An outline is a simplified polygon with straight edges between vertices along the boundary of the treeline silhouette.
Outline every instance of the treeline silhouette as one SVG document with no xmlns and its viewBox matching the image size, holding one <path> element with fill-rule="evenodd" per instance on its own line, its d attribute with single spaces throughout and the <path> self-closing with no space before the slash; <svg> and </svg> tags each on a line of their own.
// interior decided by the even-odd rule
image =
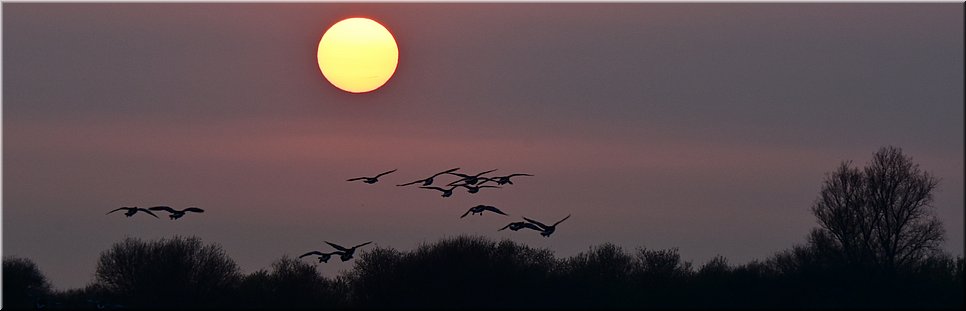
<svg viewBox="0 0 966 311">
<path fill-rule="evenodd" d="M 697 268 L 680 257 L 677 249 L 625 249 L 610 243 L 601 244 L 568 258 L 557 258 L 547 249 L 534 248 L 509 240 L 494 241 L 486 237 L 460 235 L 421 245 L 408 252 L 380 246 L 361 253 L 350 270 L 331 279 L 320 274 L 314 260 L 298 260 L 284 255 L 268 268 L 245 275 L 217 243 L 205 245 L 200 238 L 176 236 L 151 242 L 129 237 L 101 253 L 93 282 L 80 289 L 53 291 L 36 264 L 25 258 L 5 258 L 3 262 L 4 308 L 122 309 L 219 308 L 257 309 L 270 308 L 431 308 L 778 308 L 792 306 L 806 308 L 963 308 L 963 258 L 937 253 L 896 271 L 856 270 L 829 249 L 810 241 L 761 260 L 733 266 L 720 255 Z"/>
<path fill-rule="evenodd" d="M 408 252 L 380 246 L 362 251 L 351 269 L 331 279 L 318 273 L 314 258 L 301 260 L 285 256 L 275 261 L 270 268 L 245 275 L 218 244 L 205 245 L 199 237 L 174 237 L 150 242 L 128 237 L 100 254 L 93 282 L 83 288 L 55 292 L 34 262 L 23 258 L 3 258 L 3 308 L 140 309 L 208 308 L 256 309 L 269 308 L 396 308 L 415 309 L 490 308 L 849 308 L 964 308 L 964 258 L 954 258 L 940 248 L 946 232 L 931 206 L 933 192 L 940 180 L 922 170 L 898 148 L 890 146 L 881 148 L 863 169 L 846 161 L 827 175 L 812 209 L 820 225 L 809 233 L 805 243 L 749 263 L 733 265 L 720 255 L 697 268 L 680 257 L 677 249 L 625 249 L 606 242 L 571 257 L 557 258 L 550 250 L 530 247 L 510 240 L 495 241 L 481 236 L 457 236 L 422 245 Z M 544 234 L 554 230 L 542 228 Z"/>
</svg>

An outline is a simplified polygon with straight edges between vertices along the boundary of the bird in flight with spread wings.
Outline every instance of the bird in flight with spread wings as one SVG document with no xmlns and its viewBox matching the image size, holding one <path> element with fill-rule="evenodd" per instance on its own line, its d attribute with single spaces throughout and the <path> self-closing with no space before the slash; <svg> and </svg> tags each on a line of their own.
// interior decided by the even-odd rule
<svg viewBox="0 0 966 311">
<path fill-rule="evenodd" d="M 327 241 L 323 241 L 326 243 L 340 251 L 341 251 L 340 258 L 342 261 L 346 261 L 352 258 L 356 248 L 372 243 L 372 241 L 366 242 L 355 246 L 350 248 L 347 248 Z"/>
<path fill-rule="evenodd" d="M 488 179 L 495 181 L 498 185 L 511 184 L 512 186 L 513 182 L 509 179 L 512 177 L 519 176 L 534 176 L 534 175 L 523 173 L 515 173 L 510 175 L 502 176 L 497 176 L 489 178 Z"/>
<path fill-rule="evenodd" d="M 523 218 L 527 221 L 540 227 L 541 229 L 541 236 L 548 237 L 555 232 L 555 226 L 568 219 L 571 215 L 566 216 L 566 217 L 549 226 L 537 221 L 524 217 Z"/>
<path fill-rule="evenodd" d="M 203 209 L 195 207 L 189 207 L 182 210 L 176 210 L 168 206 L 156 206 L 149 208 L 149 210 L 160 211 L 166 211 L 170 213 L 169 218 L 172 220 L 178 219 L 186 214 L 186 212 L 204 213 Z"/>
<path fill-rule="evenodd" d="M 346 181 L 364 180 L 363 181 L 364 183 L 371 184 L 378 182 L 378 178 L 382 176 L 396 171 L 397 169 L 381 173 L 373 177 L 360 177 L 348 179 Z"/>
<path fill-rule="evenodd" d="M 474 214 L 479 214 L 481 217 L 483 213 L 485 211 L 491 211 L 499 214 L 506 215 L 508 215 L 497 208 L 493 206 L 483 205 L 476 205 L 478 206 L 471 207 L 467 212 L 463 214 L 460 218 L 464 218 L 466 216 L 471 213 Z"/>
<path fill-rule="evenodd" d="M 124 214 L 125 216 L 130 217 L 140 211 L 144 212 L 153 216 L 156 218 L 159 218 L 153 213 L 147 209 L 136 207 L 121 207 L 119 208 L 111 211 L 105 214 L 109 214 L 120 210 L 127 210 Z"/>
</svg>

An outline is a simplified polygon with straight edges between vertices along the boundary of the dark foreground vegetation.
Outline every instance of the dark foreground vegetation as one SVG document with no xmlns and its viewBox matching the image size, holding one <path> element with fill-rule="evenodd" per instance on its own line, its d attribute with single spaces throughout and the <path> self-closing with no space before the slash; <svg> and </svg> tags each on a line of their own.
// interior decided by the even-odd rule
<svg viewBox="0 0 966 311">
<path fill-rule="evenodd" d="M 896 147 L 880 148 L 866 168 L 856 168 L 846 161 L 828 175 L 812 209 L 820 225 L 809 233 L 806 242 L 763 259 L 736 265 L 719 256 L 698 267 L 680 258 L 677 249 L 624 249 L 612 244 L 600 244 L 570 258 L 556 258 L 550 250 L 534 248 L 508 240 L 496 241 L 477 236 L 458 236 L 423 245 L 409 252 L 377 247 L 363 251 L 353 262 L 354 268 L 332 279 L 318 274 L 315 260 L 281 257 L 268 269 L 243 275 L 233 260 L 216 244 L 204 244 L 199 237 L 179 237 L 150 242 L 128 237 L 100 254 L 93 283 L 81 289 L 54 292 L 37 266 L 26 258 L 3 259 L 3 308 L 39 308 L 233 309 L 298 308 L 399 308 L 410 309 L 495 308 L 531 309 L 610 308 L 784 308 L 962 309 L 964 305 L 964 258 L 952 258 L 940 248 L 945 232 L 931 209 L 932 192 L 939 181 L 918 167 Z"/>
<path fill-rule="evenodd" d="M 856 270 L 837 260 L 839 256 L 811 242 L 779 253 L 765 260 L 732 266 L 720 256 L 696 268 L 681 259 L 676 249 L 655 250 L 642 248 L 631 251 L 606 243 L 569 258 L 556 258 L 549 250 L 532 248 L 509 240 L 495 241 L 479 236 L 458 236 L 404 251 L 377 247 L 359 254 L 353 269 L 333 279 L 320 276 L 314 261 L 281 257 L 268 269 L 244 275 L 218 245 L 206 245 L 196 237 L 180 237 L 148 242 L 128 238 L 101 254 L 94 281 L 85 288 L 54 292 L 32 261 L 16 258 L 4 258 L 4 308 L 71 308 L 169 309 L 174 308 L 262 309 L 267 308 L 505 308 L 773 308 L 961 308 L 963 304 L 963 257 L 954 259 L 939 253 L 896 271 Z"/>
</svg>

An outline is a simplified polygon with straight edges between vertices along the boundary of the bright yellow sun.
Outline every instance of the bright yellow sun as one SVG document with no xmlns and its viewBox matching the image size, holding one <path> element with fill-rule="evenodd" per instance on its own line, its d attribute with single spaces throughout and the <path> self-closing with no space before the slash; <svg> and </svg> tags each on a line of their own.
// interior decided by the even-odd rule
<svg viewBox="0 0 966 311">
<path fill-rule="evenodd" d="M 318 48 L 318 64 L 325 78 L 336 87 L 351 93 L 362 93 L 372 91 L 385 84 L 394 73 L 398 63 L 398 48 L 392 34 L 382 25 L 375 21 L 365 18 L 349 18 L 338 22 L 329 28 L 321 38 Z"/>
</svg>

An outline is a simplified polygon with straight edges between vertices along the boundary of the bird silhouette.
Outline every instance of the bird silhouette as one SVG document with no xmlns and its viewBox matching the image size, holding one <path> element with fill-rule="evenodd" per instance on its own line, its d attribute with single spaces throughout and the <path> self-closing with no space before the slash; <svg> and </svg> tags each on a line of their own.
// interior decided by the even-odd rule
<svg viewBox="0 0 966 311">
<path fill-rule="evenodd" d="M 475 193 L 479 192 L 481 188 L 502 188 L 498 186 L 480 185 L 476 185 L 476 186 L 468 184 L 457 184 L 452 186 L 459 186 L 467 188 L 467 192 L 472 194 Z"/>
<path fill-rule="evenodd" d="M 431 185 L 434 181 L 434 177 L 436 177 L 440 175 L 453 172 L 457 170 L 459 170 L 459 168 L 454 168 L 449 170 L 438 173 L 435 174 L 427 178 L 418 180 L 408 183 L 397 185 L 395 186 L 405 186 L 414 184 L 422 182 L 422 186 L 427 186 Z"/>
<path fill-rule="evenodd" d="M 520 176 L 534 176 L 534 175 L 523 173 L 515 173 L 510 175 L 502 176 L 494 176 L 496 177 L 486 178 L 489 180 L 493 180 L 499 185 L 509 184 L 513 184 L 513 183 L 510 179 L 511 177 Z"/>
<path fill-rule="evenodd" d="M 170 213 L 169 217 L 171 220 L 175 220 L 183 216 L 188 212 L 204 213 L 203 209 L 195 207 L 189 207 L 182 210 L 176 210 L 168 206 L 156 206 L 149 208 L 149 210 L 160 211 L 166 211 Z"/>
<path fill-rule="evenodd" d="M 109 214 L 115 212 L 119 210 L 127 210 L 124 214 L 125 216 L 130 217 L 137 213 L 138 211 L 142 211 L 155 217 L 155 219 L 159 217 L 150 211 L 150 210 L 142 208 L 134 207 L 121 207 L 119 208 L 111 211 L 105 214 Z"/>
<path fill-rule="evenodd" d="M 378 182 L 378 178 L 382 176 L 393 172 L 397 170 L 398 169 L 393 170 L 381 173 L 373 177 L 360 177 L 348 179 L 346 181 L 364 180 L 363 181 L 364 183 L 371 184 Z"/>
<path fill-rule="evenodd" d="M 342 261 L 346 261 L 352 258 L 356 248 L 366 245 L 371 243 L 372 241 L 360 244 L 350 248 L 347 248 L 327 241 L 323 241 L 326 243 L 342 252 L 340 255 L 340 258 Z"/>
<path fill-rule="evenodd" d="M 298 258 L 300 258 L 311 255 L 318 255 L 319 257 L 319 263 L 326 263 L 330 259 L 332 255 L 339 254 L 343 254 L 343 252 L 337 251 L 328 253 L 324 253 L 320 251 L 312 251 L 310 252 L 309 252 L 299 256 Z"/>
<path fill-rule="evenodd" d="M 569 215 L 559 221 L 550 226 L 548 226 L 544 224 L 534 220 L 523 217 L 525 220 L 538 226 L 542 229 L 541 235 L 545 237 L 549 237 L 555 230 L 555 226 L 568 219 L 571 215 L 567 214 Z"/>
<path fill-rule="evenodd" d="M 453 186 L 449 189 L 445 189 L 438 187 L 433 186 L 433 187 L 420 186 L 420 188 L 429 189 L 433 189 L 438 190 L 443 192 L 442 197 L 448 197 L 452 195 L 453 191 L 457 186 Z"/>
<path fill-rule="evenodd" d="M 463 180 L 466 184 L 473 185 L 479 182 L 481 175 L 492 172 L 498 169 L 493 169 L 479 173 L 475 175 L 468 175 L 460 173 L 451 172 L 447 174 L 463 177 L 462 178 L 453 182 L 447 185 L 453 185 Z"/>
<path fill-rule="evenodd" d="M 527 228 L 542 232 L 543 230 L 541 228 L 534 224 L 526 222 L 514 222 L 509 224 L 498 230 L 499 231 L 501 231 L 509 228 L 510 230 L 517 231 L 524 228 Z"/>
<path fill-rule="evenodd" d="M 483 212 L 488 210 L 499 214 L 506 215 L 508 215 L 497 208 L 493 206 L 483 205 L 476 205 L 478 206 L 471 207 L 467 212 L 463 214 L 460 218 L 464 218 L 466 216 L 471 213 L 474 214 L 478 214 L 482 217 Z"/>
</svg>

